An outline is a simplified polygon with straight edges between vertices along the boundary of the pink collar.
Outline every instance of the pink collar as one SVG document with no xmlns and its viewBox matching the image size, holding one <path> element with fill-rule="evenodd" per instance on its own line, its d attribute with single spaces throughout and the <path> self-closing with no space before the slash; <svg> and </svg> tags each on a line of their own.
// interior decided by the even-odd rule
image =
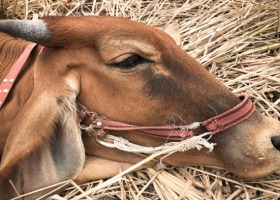
<svg viewBox="0 0 280 200">
<path fill-rule="evenodd" d="M 3 80 L 0 86 L 0 110 L 3 105 L 8 95 L 11 90 L 14 83 L 17 77 L 25 63 L 29 56 L 31 52 L 37 44 L 33 43 L 32 43 L 28 45 L 23 52 L 16 62 L 15 62 L 10 71 Z"/>
</svg>

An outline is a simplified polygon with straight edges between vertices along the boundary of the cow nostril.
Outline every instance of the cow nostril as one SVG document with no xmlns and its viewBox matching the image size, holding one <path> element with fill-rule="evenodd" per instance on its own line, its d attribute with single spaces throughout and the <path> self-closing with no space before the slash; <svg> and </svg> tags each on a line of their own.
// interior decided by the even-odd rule
<svg viewBox="0 0 280 200">
<path fill-rule="evenodd" d="M 271 141 L 273 145 L 276 149 L 280 151 L 280 136 L 275 136 L 271 138 Z"/>
</svg>

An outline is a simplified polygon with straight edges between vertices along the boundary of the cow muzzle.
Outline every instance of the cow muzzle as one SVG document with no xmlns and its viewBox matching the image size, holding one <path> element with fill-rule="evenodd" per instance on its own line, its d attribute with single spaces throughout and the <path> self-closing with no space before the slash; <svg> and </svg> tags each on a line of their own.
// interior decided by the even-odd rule
<svg viewBox="0 0 280 200">
<path fill-rule="evenodd" d="M 218 135 L 212 139 L 217 143 L 216 149 L 225 168 L 239 176 L 249 179 L 253 179 L 263 177 L 280 169 L 280 124 L 277 120 L 267 117 L 256 111 L 249 120 L 234 127 L 228 131 Z"/>
</svg>

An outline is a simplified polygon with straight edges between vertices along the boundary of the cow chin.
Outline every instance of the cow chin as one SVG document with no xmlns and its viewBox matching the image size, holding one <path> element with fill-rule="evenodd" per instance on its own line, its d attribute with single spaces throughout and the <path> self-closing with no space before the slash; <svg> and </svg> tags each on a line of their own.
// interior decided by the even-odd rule
<svg viewBox="0 0 280 200">
<path fill-rule="evenodd" d="M 241 177 L 249 179 L 253 179 L 262 177 L 267 175 L 280 169 L 280 152 L 277 143 L 272 144 L 272 138 L 279 137 L 280 139 L 280 123 L 276 120 L 267 117 L 262 115 L 258 112 L 255 112 L 253 116 L 249 120 L 238 125 L 226 132 L 218 134 L 213 139 L 217 144 L 216 149 L 217 153 L 226 169 Z"/>
</svg>

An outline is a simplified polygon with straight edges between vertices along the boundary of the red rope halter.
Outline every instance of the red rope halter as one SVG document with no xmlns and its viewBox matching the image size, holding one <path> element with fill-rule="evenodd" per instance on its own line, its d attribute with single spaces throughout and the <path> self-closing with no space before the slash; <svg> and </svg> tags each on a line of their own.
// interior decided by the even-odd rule
<svg viewBox="0 0 280 200">
<path fill-rule="evenodd" d="M 213 135 L 222 132 L 239 123 L 249 118 L 253 114 L 255 110 L 255 106 L 249 98 L 247 94 L 243 94 L 238 97 L 241 99 L 241 102 L 233 108 L 221 114 L 206 120 L 200 123 L 196 122 L 190 125 L 171 126 L 138 126 L 115 121 L 110 119 L 106 117 L 93 112 L 88 111 L 84 106 L 80 104 L 82 111 L 83 119 L 90 118 L 90 125 L 86 127 L 82 125 L 83 120 L 81 122 L 80 127 L 90 133 L 99 135 L 106 134 L 107 131 L 136 131 L 140 133 L 157 137 L 172 140 L 178 141 L 186 139 L 190 137 L 194 136 L 198 129 L 204 128 Z"/>
</svg>

